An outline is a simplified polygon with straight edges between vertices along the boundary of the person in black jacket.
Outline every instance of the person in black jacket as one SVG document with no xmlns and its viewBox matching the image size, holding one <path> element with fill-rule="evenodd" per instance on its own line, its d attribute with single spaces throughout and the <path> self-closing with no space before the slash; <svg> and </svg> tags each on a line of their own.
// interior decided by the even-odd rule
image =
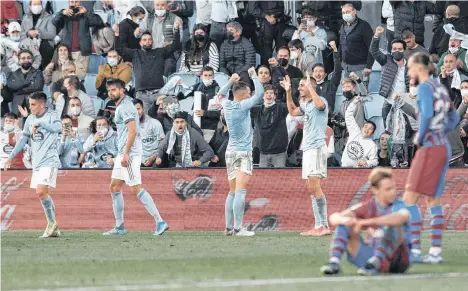
<svg viewBox="0 0 468 291">
<path fill-rule="evenodd" d="M 339 34 L 340 36 L 340 53 L 342 61 L 344 65 L 344 77 L 348 77 L 350 72 L 354 72 L 359 75 L 361 79 L 364 77 L 369 75 L 374 62 L 374 58 L 369 52 L 370 45 L 373 31 L 368 22 L 365 21 L 357 17 L 357 10 L 350 4 L 345 4 L 342 9 L 344 23 L 341 26 Z"/>
<path fill-rule="evenodd" d="M 119 33 L 120 39 L 122 46 L 131 49 L 140 49 L 141 47 L 139 43 L 139 39 L 134 35 L 139 35 L 139 26 L 145 16 L 145 10 L 139 6 L 135 6 L 129 10 L 127 14 L 130 18 L 126 18 L 119 23 Z"/>
<path fill-rule="evenodd" d="M 18 59 L 20 68 L 13 72 L 9 72 L 6 77 L 6 87 L 13 96 L 11 111 L 17 115 L 19 112 L 19 108 L 24 106 L 29 107 L 29 103 L 27 101 L 27 96 L 32 93 L 38 91 L 42 91 L 44 84 L 43 72 L 32 67 L 33 53 L 27 50 L 23 50 L 18 53 Z"/>
<path fill-rule="evenodd" d="M 158 92 L 164 85 L 164 81 L 163 77 L 164 73 L 164 64 L 166 59 L 172 57 L 175 51 L 181 49 L 179 29 L 180 27 L 176 26 L 175 29 L 174 41 L 166 47 L 152 49 L 153 38 L 150 32 L 144 32 L 139 43 L 142 49 L 131 49 L 122 46 L 119 35 L 118 27 L 114 30 L 115 36 L 116 51 L 122 56 L 125 61 L 131 61 L 133 65 L 133 69 L 135 74 L 135 84 L 136 98 L 142 100 L 144 104 L 145 114 L 155 100 Z"/>
<path fill-rule="evenodd" d="M 249 1 L 248 5 L 250 13 L 258 20 L 259 29 L 257 39 L 258 45 L 257 50 L 261 57 L 261 63 L 265 65 L 268 64 L 268 60 L 273 56 L 273 42 L 277 48 L 287 45 L 287 41 L 282 37 L 287 25 L 289 18 L 285 16 L 285 12 L 284 1 Z"/>
<path fill-rule="evenodd" d="M 250 78 L 248 74 L 248 69 L 255 66 L 256 60 L 256 54 L 253 46 L 251 42 L 242 36 L 242 26 L 237 22 L 230 22 L 227 26 L 227 40 L 225 40 L 221 47 L 220 54 L 220 58 L 219 71 L 231 76 L 232 74 L 236 73 L 241 77 L 241 81 L 243 81 L 250 85 Z"/>
<path fill-rule="evenodd" d="M 92 51 L 92 42 L 90 28 L 99 27 L 103 27 L 104 24 L 100 16 L 89 11 L 81 5 L 82 1 L 76 0 L 69 0 L 69 8 L 58 11 L 52 21 L 57 28 L 57 32 L 61 31 L 61 42 L 69 47 L 72 53 L 73 60 L 78 63 L 82 64 L 84 68 L 87 68 L 89 61 L 89 56 Z"/>
<path fill-rule="evenodd" d="M 214 151 L 215 156 L 211 160 L 210 167 L 226 167 L 226 162 L 225 155 L 227 147 L 229 140 L 229 133 L 226 121 L 223 114 L 221 114 L 221 121 L 223 125 L 222 127 L 218 128 L 209 143 L 210 146 Z"/>
<path fill-rule="evenodd" d="M 286 123 L 286 118 L 288 114 L 288 110 L 286 104 L 281 102 L 276 102 L 276 97 L 277 91 L 275 87 L 271 85 L 264 86 L 264 104 L 256 106 L 251 109 L 251 116 L 254 122 L 254 129 L 257 139 L 259 139 L 260 159 L 260 167 L 285 167 L 286 163 L 286 152 L 288 144 L 288 135 Z"/>
<path fill-rule="evenodd" d="M 342 69 L 340 56 L 335 41 L 330 41 L 329 45 L 332 49 L 333 52 L 334 68 L 331 79 L 327 78 L 324 64 L 316 63 L 312 68 L 312 77 L 316 80 L 317 84 L 316 92 L 320 96 L 324 97 L 327 101 L 329 108 L 329 115 L 333 114 L 336 96 L 336 93 L 340 84 L 342 73 Z"/>
</svg>

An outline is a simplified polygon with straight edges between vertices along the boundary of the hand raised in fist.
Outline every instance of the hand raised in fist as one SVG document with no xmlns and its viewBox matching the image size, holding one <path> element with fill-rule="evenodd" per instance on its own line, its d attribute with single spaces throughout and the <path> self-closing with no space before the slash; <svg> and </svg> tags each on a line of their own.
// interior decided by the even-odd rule
<svg viewBox="0 0 468 291">
<path fill-rule="evenodd" d="M 379 26 L 376 28 L 375 35 L 377 37 L 379 37 L 384 33 L 385 29 L 383 27 Z"/>
</svg>

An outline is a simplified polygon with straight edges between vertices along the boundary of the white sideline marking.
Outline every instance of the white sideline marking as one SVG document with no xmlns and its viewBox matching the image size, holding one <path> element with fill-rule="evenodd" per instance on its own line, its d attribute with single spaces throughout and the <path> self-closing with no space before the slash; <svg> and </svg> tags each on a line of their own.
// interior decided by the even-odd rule
<svg viewBox="0 0 468 291">
<path fill-rule="evenodd" d="M 216 281 L 194 282 L 177 282 L 161 284 L 124 285 L 106 286 L 83 287 L 52 289 L 40 289 L 18 290 L 21 291 L 47 291 L 51 290 L 56 291 L 102 291 L 106 290 L 127 291 L 152 290 L 182 289 L 185 288 L 205 288 L 228 287 L 240 287 L 263 286 L 283 284 L 327 283 L 340 282 L 373 281 L 393 281 L 416 279 L 441 278 L 468 278 L 468 273 L 446 273 L 438 274 L 393 275 L 366 277 L 361 276 L 327 277 L 301 278 L 267 279 L 249 280 Z"/>
</svg>

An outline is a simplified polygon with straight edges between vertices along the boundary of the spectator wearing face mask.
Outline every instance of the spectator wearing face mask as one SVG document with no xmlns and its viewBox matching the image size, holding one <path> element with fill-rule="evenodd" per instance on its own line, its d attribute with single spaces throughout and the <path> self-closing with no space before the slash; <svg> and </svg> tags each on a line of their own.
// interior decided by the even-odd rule
<svg viewBox="0 0 468 291">
<path fill-rule="evenodd" d="M 155 161 L 158 156 L 158 150 L 160 145 L 163 141 L 165 137 L 164 131 L 160 122 L 157 120 L 145 114 L 142 101 L 138 99 L 134 99 L 133 102 L 138 112 L 140 121 L 139 126 L 143 152 L 142 155 L 142 167 L 152 167 Z"/>
<path fill-rule="evenodd" d="M 447 51 L 443 53 L 437 65 L 439 72 L 444 63 L 444 59 L 446 55 L 451 54 L 455 55 L 457 60 L 456 61 L 456 68 L 462 71 L 464 75 L 465 74 L 468 74 L 468 69 L 465 62 L 466 54 L 466 49 L 462 48 L 461 45 L 462 40 L 457 38 L 460 38 L 456 36 L 452 36 L 449 40 L 449 47 Z"/>
<path fill-rule="evenodd" d="M 346 125 L 349 132 L 349 137 L 342 158 L 342 167 L 350 167 L 354 168 L 359 167 L 365 167 L 370 168 L 378 166 L 377 147 L 372 138 L 376 128 L 376 125 L 371 121 L 367 121 L 361 129 L 356 122 L 353 115 L 356 108 L 356 104 L 359 102 L 359 98 L 355 98 L 348 108 L 345 115 Z"/>
<path fill-rule="evenodd" d="M 381 52 L 379 48 L 380 36 L 384 33 L 385 29 L 379 26 L 376 29 L 371 45 L 371 53 L 375 59 L 382 67 L 379 94 L 386 99 L 383 106 L 382 113 L 383 120 L 386 120 L 389 111 L 391 107 L 391 98 L 392 94 L 399 94 L 408 92 L 409 88 L 409 78 L 407 72 L 407 66 L 406 61 L 404 58 L 404 52 L 406 48 L 406 44 L 403 40 L 395 39 L 392 43 L 392 50 L 390 55 L 386 55 Z"/>
<path fill-rule="evenodd" d="M 348 76 L 350 72 L 356 72 L 361 78 L 369 75 L 374 62 L 374 58 L 369 50 L 372 39 L 372 29 L 368 22 L 357 17 L 357 12 L 353 5 L 348 3 L 342 7 L 342 16 L 344 21 L 339 31 L 340 43 L 340 51 L 344 72 L 344 77 Z"/>
<path fill-rule="evenodd" d="M 238 10 L 236 5 L 237 1 L 233 0 L 211 0 L 212 7 L 211 16 L 212 21 L 210 31 L 210 37 L 217 46 L 219 51 L 221 51 L 221 46 L 225 40 L 228 35 L 227 30 L 227 24 L 228 24 L 238 18 Z"/>
<path fill-rule="evenodd" d="M 84 140 L 81 136 L 77 136 L 76 132 L 72 129 L 72 117 L 66 115 L 61 118 L 62 122 L 62 131 L 59 145 L 58 149 L 61 165 L 60 169 L 80 168 L 79 158 L 83 151 L 83 146 Z"/>
<path fill-rule="evenodd" d="M 110 78 L 121 79 L 126 85 L 130 82 L 132 78 L 132 69 L 129 65 L 124 62 L 118 53 L 114 50 L 110 50 L 107 55 L 107 63 L 103 65 L 99 66 L 98 73 L 96 79 L 96 87 L 98 90 L 98 97 L 105 99 L 107 98 L 106 80 Z"/>
<path fill-rule="evenodd" d="M 66 105 L 68 100 L 69 101 L 74 98 L 78 98 L 81 102 L 81 111 L 86 115 L 95 118 L 96 114 L 93 102 L 87 94 L 81 90 L 79 86 L 80 82 L 77 76 L 72 75 L 68 76 L 64 79 L 63 85 L 67 92 L 67 96 L 62 95 L 62 99 L 56 102 L 56 112 L 61 115 L 65 112 L 60 112 L 60 108 L 68 108 Z M 60 105 L 63 103 L 63 106 Z"/>
<path fill-rule="evenodd" d="M 170 44 L 176 43 L 176 37 L 178 43 L 180 40 L 180 29 L 182 29 L 182 20 L 177 16 L 171 12 L 167 11 L 169 10 L 167 1 L 163 0 L 154 0 L 154 13 L 148 13 L 147 19 L 140 24 L 141 29 L 138 37 L 142 37 L 142 33 L 146 31 L 150 32 L 152 36 L 152 44 L 151 42 L 152 49 L 171 47 L 171 54 L 164 58 L 164 62 L 157 65 L 160 66 L 164 63 L 164 75 L 167 77 L 176 71 L 176 66 L 177 60 L 175 54 L 180 52 L 180 45 L 175 46 Z"/>
<path fill-rule="evenodd" d="M 20 106 L 24 106 L 29 107 L 29 105 L 26 101 L 26 97 L 33 92 L 42 91 L 44 84 L 44 80 L 42 72 L 32 67 L 33 55 L 30 51 L 22 50 L 18 54 L 20 68 L 15 71 L 8 73 L 6 79 L 6 86 L 13 96 L 11 107 L 11 111 L 16 114 L 18 114 Z"/>
<path fill-rule="evenodd" d="M 86 68 L 88 67 L 89 59 L 89 55 L 92 50 L 92 42 L 90 28 L 103 26 L 103 22 L 100 16 L 89 11 L 84 7 L 82 5 L 82 1 L 76 0 L 68 0 L 69 8 L 58 11 L 52 21 L 58 31 L 61 31 L 61 42 L 69 47 L 72 53 L 73 58 L 76 63 L 81 63 Z"/>
<path fill-rule="evenodd" d="M 227 40 L 225 40 L 221 47 L 220 54 L 220 60 L 219 71 L 231 76 L 232 74 L 236 73 L 241 77 L 241 81 L 243 81 L 250 85 L 250 78 L 247 73 L 248 69 L 255 66 L 256 60 L 256 54 L 252 43 L 247 39 L 242 36 L 242 26 L 237 22 L 231 22 L 226 25 L 227 33 Z"/>
<path fill-rule="evenodd" d="M 449 54 L 444 56 L 444 63 L 441 68 L 441 72 L 439 76 L 440 81 L 447 89 L 452 101 L 457 109 L 462 101 L 462 96 L 460 90 L 460 86 L 462 82 L 468 79 L 457 67 L 457 57 L 453 54 Z"/>
<path fill-rule="evenodd" d="M 196 24 L 193 30 L 193 38 L 185 44 L 185 49 L 182 53 L 181 57 L 181 61 L 180 72 L 190 72 L 195 74 L 199 76 L 202 72 L 202 68 L 206 66 L 211 67 L 214 71 L 218 71 L 219 67 L 219 55 L 218 50 L 216 44 L 212 42 L 209 38 L 208 32 L 208 28 L 200 24 Z"/>
<path fill-rule="evenodd" d="M 120 41 L 119 32 L 118 28 L 114 31 L 116 38 L 116 51 L 127 61 L 131 61 L 135 75 L 135 84 L 136 98 L 142 100 L 145 106 L 143 107 L 149 109 L 156 98 L 158 92 L 164 85 L 164 80 L 163 76 L 169 74 L 168 67 L 165 65 L 167 60 L 171 59 L 176 51 L 180 49 L 180 42 L 179 27 L 176 25 L 174 38 L 172 43 L 164 47 L 158 48 L 153 48 L 153 38 L 150 32 L 144 32 L 141 37 L 140 42 L 141 49 L 132 49 L 124 47 Z"/>
<path fill-rule="evenodd" d="M 390 158 L 388 155 L 388 139 L 390 134 L 386 131 L 380 135 L 379 142 L 379 150 L 377 151 L 378 161 L 378 166 L 381 167 L 390 167 Z"/>
<path fill-rule="evenodd" d="M 23 133 L 19 123 L 19 120 L 17 115 L 13 113 L 6 113 L 4 116 L 3 127 L 0 133 L 0 168 L 3 168 L 5 164 L 17 141 L 19 141 Z M 11 168 L 24 168 L 24 165 L 22 161 L 22 154 L 18 154 L 13 160 Z"/>
<path fill-rule="evenodd" d="M 64 65 L 61 66 L 63 66 L 63 70 L 62 71 L 63 77 L 52 83 L 51 87 L 51 92 L 54 103 L 59 102 L 60 97 L 63 93 L 64 97 L 68 97 L 68 92 L 66 88 L 64 86 L 64 79 L 69 76 L 76 76 L 78 77 L 76 73 L 77 69 L 74 62 L 72 61 L 66 61 Z M 85 92 L 85 90 L 84 85 L 80 81 L 78 85 L 81 91 Z M 63 109 L 63 105 L 60 110 L 55 109 L 61 114 L 61 109 L 62 111 Z"/>
<path fill-rule="evenodd" d="M 226 167 L 226 162 L 225 155 L 227 147 L 229 140 L 229 133 L 226 121 L 224 117 L 223 111 L 221 111 L 221 122 L 223 126 L 217 129 L 209 143 L 210 147 L 214 150 L 214 155 L 211 160 L 210 167 Z"/>
<path fill-rule="evenodd" d="M 139 27 L 145 17 L 146 12 L 143 8 L 139 6 L 135 6 L 129 10 L 127 14 L 127 18 L 122 20 L 119 24 L 119 34 L 120 40 L 122 47 L 126 47 L 130 49 L 140 49 L 141 47 L 139 43 L 139 39 L 137 37 L 140 33 L 141 29 Z"/>
<path fill-rule="evenodd" d="M 73 131 L 74 131 L 76 136 L 82 139 L 83 143 L 87 139 L 90 134 L 89 127 L 91 123 L 94 119 L 86 114 L 82 111 L 82 103 L 79 98 L 71 98 L 68 103 L 67 116 L 69 116 L 71 121 Z"/>
<path fill-rule="evenodd" d="M 6 72 L 19 70 L 20 66 L 19 55 L 18 56 L 19 50 L 27 50 L 31 52 L 33 56 L 32 63 L 33 68 L 37 69 L 41 66 L 42 58 L 39 52 L 39 46 L 35 44 L 27 39 L 21 40 L 21 25 L 17 22 L 11 22 L 8 26 L 9 38 L 2 37 L 2 53 L 4 56 L 2 59 L 2 71 Z"/>
<path fill-rule="evenodd" d="M 66 70 L 66 63 L 73 60 L 71 53 L 66 45 L 59 44 L 55 50 L 52 60 L 45 68 L 43 72 L 44 73 L 45 85 L 49 85 L 56 82 L 64 77 L 64 73 Z M 85 69 L 81 71 L 76 70 L 74 73 L 82 80 L 86 73 Z"/>
<path fill-rule="evenodd" d="M 84 161 L 83 168 L 112 168 L 113 164 L 113 158 L 117 156 L 118 152 L 118 141 L 117 134 L 109 124 L 108 120 L 102 116 L 98 116 L 95 120 L 91 122 L 89 129 L 91 133 L 84 144 L 83 149 L 85 154 L 80 157 Z"/>
<path fill-rule="evenodd" d="M 412 31 L 408 29 L 405 29 L 402 33 L 402 39 L 405 41 L 406 45 L 406 49 L 404 53 L 404 57 L 406 61 L 407 60 L 408 60 L 410 56 L 418 52 L 427 53 L 428 53 L 428 50 L 416 42 L 416 37 Z M 391 46 L 390 49 L 391 51 Z"/>
<path fill-rule="evenodd" d="M 56 36 L 56 29 L 52 21 L 52 16 L 47 12 L 43 8 L 41 0 L 31 0 L 29 4 L 29 13 L 24 16 L 21 24 L 22 30 L 22 37 L 25 37 L 28 41 L 37 46 L 42 59 L 42 67 L 44 68 L 51 61 L 54 51 L 54 45 L 55 47 L 54 39 Z"/>
<path fill-rule="evenodd" d="M 286 104 L 276 101 L 276 97 L 277 91 L 275 87 L 271 85 L 264 86 L 263 104 L 256 106 L 251 109 L 251 115 L 254 125 L 255 136 L 260 140 L 259 144 L 260 154 L 260 167 L 273 167 L 278 168 L 285 167 L 286 163 L 286 152 L 288 145 L 288 133 L 286 123 L 286 118 L 288 115 L 288 110 Z"/>
<path fill-rule="evenodd" d="M 282 47 L 278 49 L 277 58 L 272 58 L 268 60 L 270 65 L 271 73 L 271 84 L 274 85 L 277 90 L 276 95 L 276 99 L 280 102 L 286 102 L 286 93 L 284 89 L 280 85 L 280 81 L 288 75 L 292 82 L 298 84 L 303 75 L 302 71 L 298 68 L 290 64 L 289 65 L 290 56 L 290 52 L 288 47 Z M 296 90 L 293 90 L 293 94 L 296 94 Z"/>
<path fill-rule="evenodd" d="M 315 56 L 316 62 L 320 63 L 324 62 L 322 54 L 322 51 L 325 50 L 327 43 L 327 35 L 326 31 L 322 28 L 318 26 L 317 14 L 311 10 L 306 8 L 302 10 L 302 19 L 298 29 L 294 34 L 292 40 L 299 39 L 302 41 L 304 47 L 303 54 L 308 55 Z"/>
<path fill-rule="evenodd" d="M 312 72 L 312 67 L 318 62 L 314 55 L 304 52 L 304 47 L 302 41 L 299 39 L 294 39 L 289 42 L 288 47 L 290 51 L 290 58 L 289 63 L 294 66 L 301 70 L 304 74 L 307 72 Z"/>
<path fill-rule="evenodd" d="M 166 136 L 158 151 L 158 157 L 156 160 L 156 165 L 161 165 L 163 159 L 167 159 L 169 167 L 180 167 L 184 168 L 191 167 L 206 167 L 211 159 L 214 155 L 214 152 L 208 144 L 196 130 L 188 126 L 188 113 L 186 112 L 180 111 L 174 114 L 173 126 Z"/>
</svg>

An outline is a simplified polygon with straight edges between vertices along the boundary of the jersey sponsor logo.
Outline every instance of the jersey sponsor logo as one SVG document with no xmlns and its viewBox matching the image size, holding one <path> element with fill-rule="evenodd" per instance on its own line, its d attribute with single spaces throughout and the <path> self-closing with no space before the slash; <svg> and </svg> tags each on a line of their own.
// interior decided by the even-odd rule
<svg viewBox="0 0 468 291">
<path fill-rule="evenodd" d="M 3 148 L 3 152 L 7 154 L 10 154 L 13 150 L 14 147 L 12 145 L 8 144 L 6 144 Z"/>
<path fill-rule="evenodd" d="M 100 157 L 101 161 L 107 161 L 108 158 L 112 158 L 116 157 L 111 153 L 107 152 L 103 154 Z"/>
<path fill-rule="evenodd" d="M 347 152 L 350 159 L 357 161 L 361 159 L 364 155 L 364 151 L 363 147 L 359 142 L 355 141 L 351 141 L 347 147 Z"/>
<path fill-rule="evenodd" d="M 176 194 L 182 201 L 188 198 L 198 198 L 205 199 L 211 197 L 214 182 L 216 179 L 212 177 L 204 175 L 201 175 L 190 181 L 187 181 L 183 179 L 176 179 L 178 180 L 173 179 L 174 189 Z"/>
<path fill-rule="evenodd" d="M 32 140 L 35 142 L 42 142 L 44 139 L 44 135 L 41 131 L 37 131 L 33 134 L 32 135 Z"/>
<path fill-rule="evenodd" d="M 156 138 L 153 136 L 145 138 L 142 139 L 142 143 L 152 143 L 156 141 Z"/>
</svg>

